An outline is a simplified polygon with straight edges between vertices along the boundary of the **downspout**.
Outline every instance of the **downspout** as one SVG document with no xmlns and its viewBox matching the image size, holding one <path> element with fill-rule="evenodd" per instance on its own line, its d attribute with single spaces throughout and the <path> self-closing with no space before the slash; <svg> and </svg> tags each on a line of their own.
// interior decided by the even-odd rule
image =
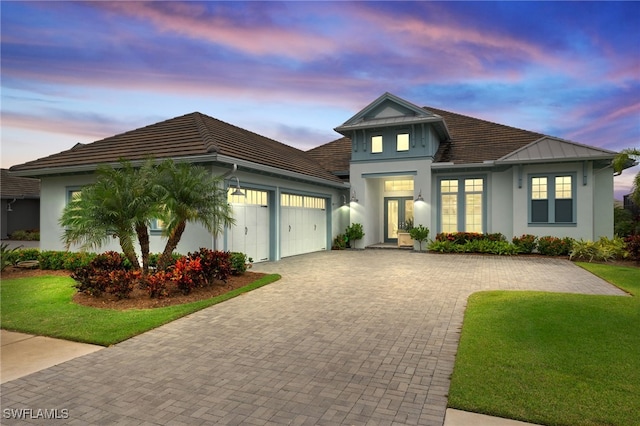
<svg viewBox="0 0 640 426">
<path fill-rule="evenodd" d="M 234 175 L 237 170 L 237 164 L 233 163 L 235 164 L 232 164 L 232 170 L 228 171 L 222 175 L 223 185 L 223 189 L 224 187 L 224 180 Z M 212 243 L 211 245 L 213 250 L 218 250 L 217 244 L 217 240 L 213 234 L 212 235 Z"/>
</svg>

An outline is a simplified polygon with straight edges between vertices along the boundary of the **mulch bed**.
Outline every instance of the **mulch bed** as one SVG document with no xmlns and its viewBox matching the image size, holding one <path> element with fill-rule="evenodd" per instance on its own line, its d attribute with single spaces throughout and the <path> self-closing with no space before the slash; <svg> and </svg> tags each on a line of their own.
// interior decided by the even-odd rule
<svg viewBox="0 0 640 426">
<path fill-rule="evenodd" d="M 208 288 L 202 288 L 196 289 L 187 295 L 176 293 L 161 299 L 151 299 L 147 292 L 136 287 L 128 299 L 118 300 L 115 296 L 107 294 L 100 297 L 96 297 L 81 293 L 76 293 L 73 297 L 73 302 L 83 305 L 92 307 L 121 310 L 132 309 L 144 309 L 164 307 L 194 302 L 211 298 L 245 286 L 268 274 L 252 272 L 246 272 L 242 275 L 229 277 L 226 283 L 220 282 Z M 2 273 L 2 279 L 9 279 L 27 277 L 50 276 L 71 276 L 71 271 L 59 271 L 8 267 Z"/>
</svg>

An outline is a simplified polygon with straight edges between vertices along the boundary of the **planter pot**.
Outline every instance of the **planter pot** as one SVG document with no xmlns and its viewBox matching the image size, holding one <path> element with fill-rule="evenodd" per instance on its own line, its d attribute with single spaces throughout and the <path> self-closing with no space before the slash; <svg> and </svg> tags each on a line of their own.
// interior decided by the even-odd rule
<svg viewBox="0 0 640 426">
<path fill-rule="evenodd" d="M 411 238 L 409 233 L 402 232 L 398 232 L 398 242 L 397 240 L 398 247 L 406 247 L 408 246 L 413 247 L 414 245 L 414 240 L 412 239 Z"/>
</svg>

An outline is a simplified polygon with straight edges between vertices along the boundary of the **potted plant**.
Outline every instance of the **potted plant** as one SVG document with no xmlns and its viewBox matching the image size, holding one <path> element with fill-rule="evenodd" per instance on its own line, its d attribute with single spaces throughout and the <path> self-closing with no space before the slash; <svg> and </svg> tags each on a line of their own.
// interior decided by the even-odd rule
<svg viewBox="0 0 640 426">
<path fill-rule="evenodd" d="M 427 240 L 429 234 L 429 230 L 428 228 L 423 226 L 424 225 L 418 225 L 417 227 L 413 227 L 409 232 L 410 235 L 412 239 L 419 242 L 419 251 L 422 251 L 422 243 Z"/>
<path fill-rule="evenodd" d="M 354 223 L 347 227 L 345 231 L 346 238 L 349 244 L 350 248 L 355 248 L 357 240 L 362 239 L 364 235 L 363 228 L 362 224 L 358 223 Z"/>
<path fill-rule="evenodd" d="M 398 227 L 398 247 L 410 246 L 413 247 L 413 241 L 411 235 L 410 237 L 410 232 L 413 227 L 413 218 L 408 218 L 405 222 L 401 222 Z"/>
</svg>

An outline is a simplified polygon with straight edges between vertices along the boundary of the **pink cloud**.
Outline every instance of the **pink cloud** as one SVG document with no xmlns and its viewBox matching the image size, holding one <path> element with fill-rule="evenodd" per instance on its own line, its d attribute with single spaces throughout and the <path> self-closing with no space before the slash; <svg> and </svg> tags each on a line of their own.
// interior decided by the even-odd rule
<svg viewBox="0 0 640 426">
<path fill-rule="evenodd" d="M 110 2 L 98 2 L 94 5 L 109 11 L 127 15 L 153 23 L 159 30 L 183 35 L 195 39 L 226 46 L 248 54 L 267 56 L 272 55 L 301 59 L 310 59 L 319 54 L 327 54 L 335 51 L 340 47 L 334 40 L 303 31 L 298 28 L 286 28 L 257 23 L 245 25 L 221 13 L 213 15 L 206 13 L 206 6 L 200 3 Z"/>
</svg>

